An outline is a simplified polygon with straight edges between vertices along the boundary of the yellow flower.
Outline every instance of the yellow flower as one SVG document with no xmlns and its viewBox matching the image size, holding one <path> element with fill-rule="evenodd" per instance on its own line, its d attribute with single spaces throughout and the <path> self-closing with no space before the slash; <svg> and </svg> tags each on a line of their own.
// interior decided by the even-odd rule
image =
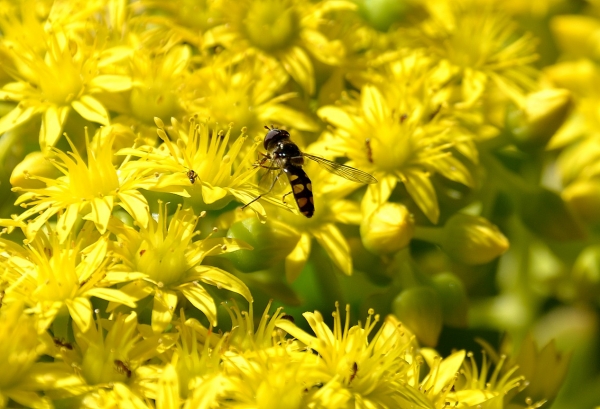
<svg viewBox="0 0 600 409">
<path fill-rule="evenodd" d="M 44 44 L 44 51 L 41 55 L 26 44 L 15 42 L 10 44 L 9 51 L 16 68 L 11 74 L 15 80 L 5 85 L 0 91 L 0 99 L 19 102 L 14 108 L 0 119 L 0 134 L 12 129 L 41 114 L 42 119 L 39 140 L 42 150 L 55 144 L 59 138 L 69 114 L 73 110 L 87 120 L 105 125 L 109 125 L 109 117 L 106 107 L 93 95 L 102 92 L 120 92 L 131 88 L 131 78 L 123 75 L 103 73 L 105 66 L 119 62 L 130 55 L 130 51 L 125 47 L 101 49 L 102 41 L 96 41 L 90 44 L 73 33 L 55 27 L 49 32 L 42 33 L 36 41 Z"/>
<path fill-rule="evenodd" d="M 298 130 L 315 131 L 319 128 L 313 119 L 283 103 L 298 96 L 295 92 L 283 92 L 283 88 L 288 81 L 288 75 L 279 64 L 269 60 L 262 60 L 255 56 L 250 56 L 238 65 L 225 64 L 216 57 L 209 66 L 196 70 L 190 77 L 186 83 L 187 112 L 193 112 L 201 117 L 209 118 L 217 123 L 222 124 L 234 123 L 237 130 L 244 126 L 248 129 L 248 134 L 253 135 L 262 133 L 264 125 L 273 123 L 291 126 Z"/>
<path fill-rule="evenodd" d="M 252 166 L 256 158 L 254 152 L 260 141 L 254 141 L 252 147 L 241 153 L 247 139 L 244 132 L 229 145 L 231 128 L 225 133 L 210 128 L 208 122 L 198 123 L 195 117 L 190 122 L 189 130 L 184 130 L 178 121 L 172 120 L 172 128 L 166 130 L 162 121 L 157 118 L 158 134 L 164 143 L 158 148 L 145 145 L 141 147 L 121 150 L 118 154 L 136 156 L 143 159 L 130 162 L 125 167 L 129 170 L 145 175 L 149 172 L 156 172 L 160 176 L 151 190 L 176 194 L 188 198 L 188 203 L 202 210 L 221 209 L 234 199 L 246 204 L 258 195 L 257 188 L 249 182 L 258 169 Z M 264 208 L 256 202 L 249 206 L 264 217 Z M 170 139 L 176 139 L 177 145 Z"/>
<path fill-rule="evenodd" d="M 289 183 L 285 182 L 280 184 L 278 190 L 265 197 L 266 201 L 274 205 L 269 210 L 270 217 L 277 218 L 299 234 L 300 238 L 291 253 L 286 257 L 285 264 L 286 275 L 288 282 L 293 282 L 298 277 L 307 261 L 311 251 L 311 242 L 314 237 L 329 256 L 335 266 L 347 275 L 351 275 L 353 270 L 349 244 L 336 223 L 360 225 L 361 215 L 359 207 L 354 201 L 343 199 L 350 193 L 363 185 L 345 179 L 339 176 L 331 174 L 312 161 L 307 161 L 305 169 L 311 180 L 315 207 L 314 215 L 309 219 L 299 213 L 291 195 L 287 195 L 282 203 L 282 197 L 291 191 Z"/>
<path fill-rule="evenodd" d="M 448 83 L 460 88 L 463 103 L 468 106 L 480 100 L 490 81 L 509 97 L 517 102 L 521 101 L 527 91 L 531 91 L 535 86 L 537 71 L 531 64 L 538 57 L 535 51 L 536 42 L 531 34 L 518 35 L 514 22 L 492 2 L 481 2 L 466 0 L 455 2 L 440 2 L 437 7 L 431 7 L 432 18 L 423 23 L 416 38 L 416 45 L 425 47 L 427 54 L 439 58 L 441 68 L 447 71 Z"/>
<path fill-rule="evenodd" d="M 70 316 L 82 331 L 86 331 L 90 326 L 92 319 L 92 306 L 90 298 L 94 297 L 125 304 L 131 307 L 136 305 L 132 298 L 117 289 L 109 288 L 111 285 L 139 278 L 139 275 L 109 271 L 111 259 L 107 258 L 108 240 L 106 235 L 98 237 L 92 227 L 88 224 L 73 241 L 69 240 L 61 244 L 56 231 L 41 231 L 22 248 L 9 241 L 0 239 L 0 248 L 4 250 L 0 262 L 4 269 L 2 276 L 9 284 L 4 299 L 24 301 L 38 317 L 38 332 L 44 332 L 54 320 L 65 315 Z"/>
<path fill-rule="evenodd" d="M 244 283 L 233 275 L 219 268 L 201 264 L 205 257 L 217 255 L 249 247 L 233 239 L 207 237 L 203 240 L 191 241 L 200 232 L 194 232 L 199 219 L 191 209 L 182 210 L 180 205 L 167 223 L 166 207 L 159 203 L 159 213 L 157 219 L 151 219 L 147 228 L 142 227 L 137 231 L 114 219 L 109 230 L 117 236 L 119 244 L 114 250 L 122 259 L 129 271 L 143 273 L 145 278 L 123 286 L 120 290 L 136 300 L 141 300 L 153 294 L 154 301 L 152 312 L 152 328 L 157 333 L 162 332 L 166 326 L 170 324 L 180 295 L 205 314 L 212 325 L 216 325 L 216 308 L 213 298 L 201 283 L 212 285 L 235 292 L 243 296 L 246 300 L 251 301 L 252 297 L 249 290 Z M 109 312 L 119 306 L 113 302 L 108 308 Z"/>
<path fill-rule="evenodd" d="M 183 112 L 182 89 L 189 74 L 188 67 L 191 57 L 191 50 L 189 46 L 182 45 L 172 47 L 166 51 L 142 49 L 134 54 L 131 60 L 131 75 L 134 82 L 127 102 L 123 101 L 123 106 L 115 106 L 115 111 L 130 115 L 139 123 L 151 129 L 155 117 L 169 118 L 174 117 L 181 117 Z"/>
<path fill-rule="evenodd" d="M 0 407 L 14 407 L 14 402 L 25 407 L 45 409 L 53 407 L 49 398 L 40 396 L 39 391 L 55 388 L 59 385 L 74 381 L 67 366 L 46 362 L 36 362 L 42 354 L 46 352 L 40 340 L 36 335 L 36 318 L 24 312 L 22 303 L 15 302 L 4 306 L 0 309 L 0 361 Z"/>
<path fill-rule="evenodd" d="M 144 365 L 148 361 L 171 348 L 177 339 L 177 334 L 153 334 L 151 330 L 138 324 L 137 315 L 134 311 L 127 315 L 118 314 L 113 320 L 97 319 L 86 332 L 77 327 L 74 331 L 76 341 L 81 350 L 81 356 L 80 361 L 72 362 L 71 366 L 77 369 L 87 386 L 83 388 L 92 391 L 113 382 L 127 383 L 140 394 L 148 391 L 143 387 L 144 381 Z"/>
<path fill-rule="evenodd" d="M 36 178 L 46 183 L 46 187 L 37 189 L 14 187 L 14 191 L 25 191 L 14 204 L 30 208 L 19 215 L 13 216 L 13 220 L 0 219 L 0 225 L 19 226 L 25 228 L 27 237 L 32 238 L 51 217 L 58 214 L 57 231 L 61 243 L 65 241 L 78 218 L 83 215 L 83 219 L 93 221 L 99 232 L 103 234 L 106 230 L 110 218 L 115 205 L 119 205 L 144 227 L 148 222 L 148 204 L 138 188 L 148 188 L 150 182 L 142 180 L 144 173 L 128 171 L 122 167 L 116 170 L 112 162 L 112 146 L 114 135 L 101 143 L 98 139 L 96 144 L 90 145 L 86 134 L 87 165 L 69 139 L 73 153 L 67 154 L 55 148 L 50 148 L 57 158 L 49 159 L 64 175 L 54 180 L 41 177 Z M 25 226 L 25 221 L 32 217 L 37 217 Z"/>
<path fill-rule="evenodd" d="M 470 158 L 478 156 L 471 145 L 464 142 L 470 138 L 456 126 L 455 121 L 439 114 L 427 94 L 428 89 L 421 78 L 420 85 L 410 84 L 418 89 L 423 86 L 423 95 L 412 89 L 405 89 L 403 83 L 396 82 L 383 86 L 366 85 L 361 89 L 360 99 L 351 99 L 340 105 L 321 107 L 317 113 L 325 120 L 335 126 L 334 135 L 325 135 L 322 143 L 325 149 L 338 156 L 347 156 L 350 160 L 347 164 L 372 174 L 380 182 L 370 186 L 362 201 L 363 212 L 368 215 L 388 199 L 399 181 L 403 183 L 409 195 L 431 222 L 436 224 L 439 217 L 439 209 L 436 192 L 430 178 L 436 172 L 451 180 L 470 186 L 474 183 L 467 168 L 448 150 L 455 145 L 462 152 L 464 147 Z M 406 65 L 414 64 L 407 60 Z"/>
<path fill-rule="evenodd" d="M 318 26 L 327 20 L 327 13 L 333 10 L 356 8 L 354 4 L 344 1 L 314 3 L 304 0 L 225 0 L 219 3 L 218 10 L 223 14 L 224 24 L 217 26 L 208 32 L 206 46 L 223 45 L 236 61 L 256 53 L 260 57 L 280 64 L 303 89 L 307 93 L 311 94 L 315 91 L 314 70 L 310 55 L 327 64 L 337 64 L 345 51 L 338 41 L 330 41 L 318 30 Z"/>
</svg>

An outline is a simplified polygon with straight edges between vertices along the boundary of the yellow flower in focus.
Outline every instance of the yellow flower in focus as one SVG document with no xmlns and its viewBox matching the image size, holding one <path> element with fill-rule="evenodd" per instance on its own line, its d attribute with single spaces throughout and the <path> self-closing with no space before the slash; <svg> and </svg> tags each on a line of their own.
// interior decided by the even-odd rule
<svg viewBox="0 0 600 409">
<path fill-rule="evenodd" d="M 70 315 L 73 320 L 82 331 L 86 331 L 90 326 L 92 318 L 92 306 L 90 298 L 94 297 L 125 304 L 133 308 L 136 305 L 132 298 L 119 290 L 109 287 L 114 284 L 126 282 L 141 276 L 116 271 L 108 272 L 111 262 L 107 256 L 108 248 L 108 236 L 96 237 L 91 226 L 87 225 L 73 242 L 69 240 L 61 244 L 55 231 L 41 231 L 23 248 L 7 240 L 0 239 L 0 248 L 3 252 L 0 258 L 0 264 L 3 268 L 2 278 L 9 283 L 4 297 L 6 302 L 23 301 L 38 315 L 38 333 L 46 330 L 58 316 Z"/>
<path fill-rule="evenodd" d="M 158 134 L 164 143 L 157 148 L 145 145 L 140 147 L 120 150 L 119 154 L 139 157 L 143 160 L 131 161 L 126 165 L 126 169 L 146 175 L 149 171 L 159 174 L 158 182 L 149 189 L 156 191 L 176 194 L 188 198 L 190 204 L 198 207 L 202 210 L 221 209 L 234 199 L 246 204 L 258 195 L 257 188 L 250 182 L 258 169 L 252 166 L 255 160 L 255 150 L 260 142 L 256 139 L 250 149 L 242 150 L 248 140 L 243 128 L 242 135 L 229 144 L 231 136 L 231 126 L 226 133 L 209 128 L 209 124 L 204 122 L 198 123 L 195 117 L 191 120 L 189 130 L 185 130 L 176 120 L 172 120 L 172 128 L 166 129 L 161 119 L 155 118 L 158 128 Z M 264 218 L 264 208 L 256 202 L 249 206 Z M 176 139 L 175 144 L 170 138 Z"/>
<path fill-rule="evenodd" d="M 87 165 L 73 144 L 69 141 L 73 152 L 69 154 L 55 148 L 51 149 L 56 158 L 49 159 L 64 175 L 54 180 L 46 178 L 29 176 L 45 182 L 46 187 L 37 189 L 14 187 L 13 191 L 25 191 L 14 204 L 30 208 L 11 219 L 0 219 L 0 225 L 19 226 L 25 230 L 27 237 L 33 238 L 46 222 L 53 216 L 58 214 L 58 218 L 56 230 L 61 243 L 65 241 L 79 217 L 93 221 L 101 235 L 105 232 L 115 205 L 119 205 L 144 227 L 148 222 L 148 205 L 139 188 L 149 188 L 150 182 L 142 180 L 148 174 L 128 171 L 122 167 L 116 170 L 112 162 L 112 144 L 115 136 L 110 137 L 102 143 L 98 140 L 92 145 L 86 135 L 87 149 Z M 34 220 L 25 224 L 32 216 L 36 216 Z"/>
<path fill-rule="evenodd" d="M 110 229 L 118 238 L 119 243 L 114 252 L 119 255 L 129 271 L 144 273 L 144 278 L 123 286 L 120 290 L 138 301 L 152 295 L 154 299 L 152 310 L 152 328 L 155 333 L 160 333 L 170 324 L 177 305 L 179 296 L 183 296 L 195 307 L 204 313 L 212 325 L 216 325 L 216 306 L 212 297 L 201 283 L 212 285 L 235 292 L 243 296 L 246 300 L 251 301 L 252 297 L 246 285 L 233 275 L 217 267 L 201 264 L 206 256 L 213 256 L 250 247 L 233 239 L 207 237 L 202 240 L 192 241 L 198 233 L 195 229 L 199 219 L 191 209 L 182 210 L 180 205 L 167 223 L 166 206 L 160 204 L 157 219 L 151 218 L 147 228 L 140 226 L 139 232 L 114 219 Z M 107 310 L 112 311 L 119 305 L 112 303 Z"/>
<path fill-rule="evenodd" d="M 327 20 L 327 13 L 333 10 L 356 8 L 352 2 L 342 1 L 314 3 L 304 0 L 224 0 L 219 3 L 219 9 L 224 19 L 224 24 L 217 26 L 207 33 L 207 46 L 219 44 L 224 46 L 236 61 L 245 58 L 250 54 L 256 54 L 262 59 L 266 59 L 280 64 L 308 95 L 315 92 L 315 76 L 311 56 L 327 64 L 339 63 L 344 54 L 343 45 L 338 41 L 330 41 L 318 30 L 318 26 Z"/>
<path fill-rule="evenodd" d="M 402 182 L 411 198 L 432 223 L 438 223 L 439 209 L 436 192 L 430 178 L 433 174 L 438 173 L 451 180 L 470 186 L 474 183 L 466 166 L 449 152 L 450 148 L 461 144 L 469 148 L 465 141 L 470 138 L 458 128 L 452 119 L 448 119 L 438 112 L 441 107 L 434 108 L 421 78 L 421 85 L 410 84 L 417 89 L 423 87 L 422 93 L 404 87 L 402 83 L 394 83 L 384 86 L 366 85 L 361 89 L 360 99 L 350 99 L 339 105 L 321 107 L 317 114 L 335 127 L 333 135 L 326 135 L 322 143 L 324 149 L 338 156 L 347 156 L 350 160 L 347 164 L 372 174 L 380 182 L 369 187 L 362 201 L 363 213 L 368 214 L 387 201 L 398 182 Z M 471 153 L 468 157 L 477 156 Z"/>
<path fill-rule="evenodd" d="M 106 106 L 93 95 L 102 92 L 110 92 L 115 93 L 127 90 L 131 87 L 131 78 L 124 75 L 103 72 L 108 65 L 117 63 L 130 56 L 130 50 L 125 47 L 101 49 L 102 41 L 96 41 L 90 44 L 78 36 L 55 27 L 51 32 L 44 33 L 37 41 L 45 45 L 45 49 L 42 55 L 33 50 L 26 44 L 15 42 L 8 49 L 15 67 L 10 73 L 14 81 L 4 85 L 0 91 L 0 100 L 5 100 L 19 102 L 14 108 L 0 119 L 0 134 L 12 129 L 41 114 L 42 120 L 39 139 L 42 150 L 55 144 L 60 136 L 69 113 L 73 110 L 87 120 L 104 125 L 109 125 L 109 116 Z"/>
<path fill-rule="evenodd" d="M 353 270 L 349 244 L 336 224 L 341 223 L 359 225 L 361 220 L 361 213 L 358 205 L 352 201 L 343 198 L 362 185 L 331 174 L 312 161 L 306 160 L 304 167 L 311 180 L 315 212 L 311 218 L 306 218 L 297 211 L 293 196 L 289 194 L 282 200 L 283 196 L 291 191 L 291 187 L 287 181 L 280 183 L 276 191 L 265 197 L 265 201 L 274 205 L 269 208 L 270 217 L 274 217 L 283 222 L 298 233 L 300 237 L 295 247 L 285 260 L 286 275 L 288 282 L 293 282 L 299 276 L 311 253 L 312 239 L 315 238 L 329 256 L 335 266 L 347 275 L 351 275 Z"/>
</svg>

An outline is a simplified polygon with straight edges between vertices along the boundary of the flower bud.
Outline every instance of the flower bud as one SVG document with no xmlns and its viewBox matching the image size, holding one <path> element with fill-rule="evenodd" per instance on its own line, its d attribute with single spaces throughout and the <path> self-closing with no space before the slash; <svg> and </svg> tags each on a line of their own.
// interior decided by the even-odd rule
<svg viewBox="0 0 600 409">
<path fill-rule="evenodd" d="M 255 217 L 251 217 L 244 220 L 233 223 L 227 233 L 227 237 L 238 239 L 252 246 L 254 250 L 241 250 L 227 254 L 226 257 L 233 262 L 235 267 L 244 272 L 250 272 L 267 269 L 271 267 L 285 259 L 295 247 L 301 236 L 293 229 L 281 222 L 270 218 L 266 223 L 261 223 L 259 219 Z"/>
<path fill-rule="evenodd" d="M 433 288 L 424 287 L 412 287 L 401 292 L 394 300 L 392 304 L 392 310 L 399 320 L 407 326 L 417 337 L 420 342 L 427 346 L 435 346 L 442 329 L 442 306 L 439 296 Z"/>
<path fill-rule="evenodd" d="M 592 180 L 579 180 L 571 184 L 563 190 L 562 197 L 574 212 L 584 221 L 590 223 L 600 223 L 600 180 Z"/>
<path fill-rule="evenodd" d="M 569 91 L 564 89 L 547 89 L 527 95 L 524 106 L 520 108 L 512 106 L 507 110 L 507 126 L 510 130 L 516 142 L 523 146 L 544 146 L 555 133 L 565 120 L 571 108 L 573 103 L 571 95 Z"/>
<path fill-rule="evenodd" d="M 497 227 L 484 218 L 480 217 L 463 214 L 456 214 L 448 220 L 443 229 L 442 236 L 441 245 L 444 250 L 450 257 L 459 262 L 470 265 L 475 265 L 488 263 L 505 252 L 509 248 L 509 243 L 507 239 L 500 231 Z"/>
<path fill-rule="evenodd" d="M 593 301 L 599 297 L 600 293 L 600 246 L 598 245 L 586 247 L 578 256 L 573 266 L 572 274 L 572 278 L 578 290 L 577 295 L 577 300 L 586 300 Z"/>
<path fill-rule="evenodd" d="M 38 176 L 53 179 L 61 175 L 60 172 L 42 152 L 37 151 L 29 154 L 15 167 L 10 177 L 10 182 L 13 187 L 18 187 L 28 189 L 42 188 L 46 186 L 45 182 L 29 177 L 32 176 Z"/>
<path fill-rule="evenodd" d="M 388 31 L 392 25 L 408 21 L 414 22 L 415 20 L 424 18 L 426 14 L 424 7 L 419 2 L 408 0 L 354 0 L 359 6 L 359 13 L 368 23 L 372 27 L 382 32 Z"/>
<path fill-rule="evenodd" d="M 384 203 L 374 211 L 362 220 L 360 228 L 361 237 L 364 245 L 370 252 L 377 254 L 385 254 L 394 253 L 406 247 L 410 242 L 413 236 L 414 230 L 414 220 L 412 215 L 404 205 L 396 203 Z"/>
<path fill-rule="evenodd" d="M 457 327 L 467 327 L 467 316 L 468 298 L 462 281 L 452 273 L 442 273 L 433 277 L 432 283 L 440 298 L 443 315 L 443 320 L 446 325 Z"/>
</svg>

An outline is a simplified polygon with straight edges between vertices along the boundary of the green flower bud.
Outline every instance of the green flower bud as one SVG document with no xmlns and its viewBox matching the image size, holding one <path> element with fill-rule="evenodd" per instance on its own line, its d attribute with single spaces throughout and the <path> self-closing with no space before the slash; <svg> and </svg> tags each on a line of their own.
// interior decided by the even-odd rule
<svg viewBox="0 0 600 409">
<path fill-rule="evenodd" d="M 563 190 L 562 197 L 568 204 L 573 211 L 584 221 L 590 223 L 600 223 L 600 180 L 591 180 L 579 180 L 571 184 Z"/>
<path fill-rule="evenodd" d="M 10 182 L 13 187 L 18 187 L 28 189 L 44 188 L 47 185 L 43 182 L 29 176 L 38 176 L 53 179 L 61 175 L 60 172 L 42 152 L 37 151 L 29 154 L 15 167 L 10 177 Z"/>
<path fill-rule="evenodd" d="M 412 215 L 404 205 L 396 203 L 385 203 L 362 220 L 360 230 L 362 241 L 365 247 L 374 254 L 388 254 L 397 252 L 407 246 L 410 242 L 414 233 L 414 220 Z"/>
<path fill-rule="evenodd" d="M 359 5 L 359 14 L 374 28 L 382 32 L 387 32 L 394 23 L 401 23 L 405 21 L 407 16 L 410 16 L 411 21 L 415 21 L 415 19 L 426 15 L 424 8 L 415 1 L 407 0 L 358 0 L 354 1 Z"/>
<path fill-rule="evenodd" d="M 393 313 L 415 334 L 420 342 L 427 346 L 436 346 L 440 332 L 441 334 L 443 313 L 439 295 L 434 289 L 427 287 L 414 287 L 403 291 L 395 298 L 392 304 Z"/>
<path fill-rule="evenodd" d="M 520 108 L 514 106 L 510 106 L 507 111 L 507 126 L 517 143 L 523 146 L 544 146 L 564 122 L 573 104 L 570 91 L 563 89 L 548 89 L 527 95 L 524 106 Z"/>
<path fill-rule="evenodd" d="M 467 327 L 467 316 L 468 298 L 462 281 L 452 273 L 442 273 L 433 277 L 433 285 L 440 297 L 442 307 L 444 324 L 455 327 Z"/>
<path fill-rule="evenodd" d="M 279 221 L 270 219 L 265 223 L 261 223 L 257 217 L 252 217 L 241 221 L 233 223 L 227 233 L 227 237 L 237 239 L 245 242 L 252 246 L 254 250 L 241 250 L 227 254 L 227 258 L 232 261 L 235 267 L 244 272 L 250 272 L 267 269 L 284 260 L 295 247 L 301 237 L 296 231 Z"/>
<path fill-rule="evenodd" d="M 588 247 L 581 252 L 576 261 L 573 267 L 572 273 L 572 277 L 578 289 L 578 299 L 583 300 L 583 299 L 592 300 L 600 299 L 600 246 L 597 245 Z"/>
<path fill-rule="evenodd" d="M 441 245 L 444 250 L 450 257 L 459 262 L 470 265 L 475 265 L 488 263 L 505 252 L 509 247 L 508 239 L 503 235 L 497 227 L 484 218 L 480 217 L 463 214 L 456 214 L 448 220 L 443 229 L 442 234 Z"/>
</svg>

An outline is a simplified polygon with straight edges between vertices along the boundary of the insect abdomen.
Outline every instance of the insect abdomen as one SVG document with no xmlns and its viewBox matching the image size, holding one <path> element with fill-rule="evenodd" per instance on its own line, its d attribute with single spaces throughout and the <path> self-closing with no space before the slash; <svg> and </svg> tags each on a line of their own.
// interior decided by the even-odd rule
<svg viewBox="0 0 600 409">
<path fill-rule="evenodd" d="M 286 166 L 284 170 L 289 179 L 295 201 L 301 213 L 305 216 L 309 218 L 313 216 L 315 210 L 312 189 L 312 185 L 311 181 L 302 168 L 298 166 Z"/>
</svg>

